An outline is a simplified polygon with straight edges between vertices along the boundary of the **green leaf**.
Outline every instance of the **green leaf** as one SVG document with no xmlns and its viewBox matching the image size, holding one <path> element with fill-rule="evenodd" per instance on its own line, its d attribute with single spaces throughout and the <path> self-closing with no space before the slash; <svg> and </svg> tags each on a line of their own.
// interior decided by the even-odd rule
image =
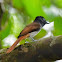
<svg viewBox="0 0 62 62">
<path fill-rule="evenodd" d="M 61 8 L 62 8 L 62 0 L 52 0 L 53 4 L 58 7 Z"/>
<path fill-rule="evenodd" d="M 44 16 L 45 17 L 46 16 L 41 6 L 40 0 L 22 0 L 24 7 L 27 13 L 33 18 L 35 18 L 37 16 Z"/>
<path fill-rule="evenodd" d="M 15 14 L 10 14 L 10 17 L 9 18 L 11 22 L 11 27 L 10 34 L 12 34 L 16 37 L 19 35 L 24 26 L 23 22 L 24 23 L 23 17 L 20 15 L 18 14 L 20 13 L 13 13 Z"/>
<path fill-rule="evenodd" d="M 20 43 L 21 45 L 25 43 L 25 40 L 22 40 Z"/>
<path fill-rule="evenodd" d="M 42 30 L 33 38 L 38 39 L 39 39 L 46 35 L 46 31 L 44 29 L 40 29 Z"/>
<path fill-rule="evenodd" d="M 4 12 L 2 18 L 1 25 L 4 26 L 6 22 L 8 22 L 7 18 L 8 14 L 8 12 Z"/>
<path fill-rule="evenodd" d="M 40 0 L 42 6 L 50 7 L 51 5 L 51 1 L 49 0 Z"/>
<path fill-rule="evenodd" d="M 2 30 L 0 31 L 1 39 L 3 39 L 9 35 L 11 27 L 11 24 L 9 20 L 8 23 L 6 27 Z"/>
<path fill-rule="evenodd" d="M 12 0 L 12 3 L 15 8 L 20 9 L 22 6 L 22 0 Z"/>
<path fill-rule="evenodd" d="M 58 17 L 60 16 L 54 18 L 54 29 L 53 33 L 55 36 L 62 35 L 62 17 Z"/>
</svg>

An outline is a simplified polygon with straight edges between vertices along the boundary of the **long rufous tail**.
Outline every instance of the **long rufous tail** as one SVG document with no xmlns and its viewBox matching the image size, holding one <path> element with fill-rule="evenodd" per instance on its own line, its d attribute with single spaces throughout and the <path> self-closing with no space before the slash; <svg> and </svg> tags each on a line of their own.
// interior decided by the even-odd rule
<svg viewBox="0 0 62 62">
<path fill-rule="evenodd" d="M 6 53 L 10 53 L 15 47 L 19 42 L 28 37 L 29 37 L 29 34 L 22 36 L 17 39 L 12 46 L 8 49 Z"/>
</svg>

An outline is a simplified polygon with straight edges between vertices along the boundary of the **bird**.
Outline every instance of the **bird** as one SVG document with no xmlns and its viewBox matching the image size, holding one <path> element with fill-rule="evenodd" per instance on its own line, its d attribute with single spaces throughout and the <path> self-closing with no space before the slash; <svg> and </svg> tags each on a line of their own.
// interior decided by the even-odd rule
<svg viewBox="0 0 62 62">
<path fill-rule="evenodd" d="M 14 43 L 6 52 L 6 53 L 10 53 L 15 47 L 18 43 L 24 39 L 28 38 L 29 37 L 34 38 L 32 37 L 36 36 L 45 24 L 49 24 L 45 19 L 43 16 L 37 16 L 33 22 L 25 27 L 21 32 L 18 37 L 18 38 Z"/>
</svg>

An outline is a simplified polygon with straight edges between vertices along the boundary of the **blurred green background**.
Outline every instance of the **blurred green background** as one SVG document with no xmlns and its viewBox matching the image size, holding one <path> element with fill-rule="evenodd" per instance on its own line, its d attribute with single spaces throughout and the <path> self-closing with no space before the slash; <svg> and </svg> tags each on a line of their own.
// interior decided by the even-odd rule
<svg viewBox="0 0 62 62">
<path fill-rule="evenodd" d="M 6 48 L 13 44 L 13 43 L 17 38 L 17 37 L 24 27 L 28 24 L 29 24 L 34 21 L 35 17 L 38 16 L 43 16 L 48 22 L 52 23 L 53 22 L 52 28 L 51 26 L 47 31 L 47 29 L 43 29 L 33 38 L 35 39 L 39 39 L 43 37 L 49 33 L 50 31 L 50 35 L 51 34 L 55 36 L 62 35 L 62 0 L 2 0 L 4 1 L 1 0 L 0 3 L 0 50 L 2 48 Z M 23 40 L 20 44 L 26 43 L 25 42 L 25 40 Z M 50 25 L 47 26 L 47 24 L 45 28 L 49 28 L 47 27 L 50 26 Z M 28 39 L 26 40 L 30 42 L 30 39 Z"/>
</svg>

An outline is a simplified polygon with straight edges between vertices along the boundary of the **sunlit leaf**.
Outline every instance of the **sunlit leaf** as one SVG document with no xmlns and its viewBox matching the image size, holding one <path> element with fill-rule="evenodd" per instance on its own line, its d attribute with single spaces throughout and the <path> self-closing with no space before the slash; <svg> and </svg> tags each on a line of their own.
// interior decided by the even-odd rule
<svg viewBox="0 0 62 62">
<path fill-rule="evenodd" d="M 20 43 L 21 45 L 25 43 L 25 40 L 22 40 Z"/>
<path fill-rule="evenodd" d="M 44 29 L 40 29 L 42 30 L 33 38 L 38 39 L 39 39 L 46 35 L 46 31 Z"/>
<path fill-rule="evenodd" d="M 9 35 L 11 28 L 11 24 L 9 20 L 8 23 L 6 27 L 2 30 L 0 31 L 1 39 L 3 39 Z"/>
<path fill-rule="evenodd" d="M 16 36 L 17 37 L 20 33 L 24 26 L 23 23 L 24 22 L 22 16 L 17 13 L 13 13 L 15 14 L 10 14 L 10 19 L 12 26 L 11 24 L 11 28 L 10 33 Z"/>
<path fill-rule="evenodd" d="M 41 6 L 40 0 L 23 0 L 24 7 L 26 11 L 31 17 L 35 18 L 37 16 L 45 16 L 45 14 Z"/>
<path fill-rule="evenodd" d="M 12 0 L 12 3 L 15 8 L 20 9 L 22 6 L 22 0 Z"/>
<path fill-rule="evenodd" d="M 61 17 L 57 16 L 59 17 L 54 18 L 54 29 L 53 33 L 55 36 L 62 35 L 62 17 Z"/>
<path fill-rule="evenodd" d="M 51 3 L 51 1 L 49 0 L 40 0 L 42 6 L 50 7 Z"/>
<path fill-rule="evenodd" d="M 62 0 L 52 0 L 53 4 L 58 7 L 61 8 L 62 8 Z"/>
</svg>

